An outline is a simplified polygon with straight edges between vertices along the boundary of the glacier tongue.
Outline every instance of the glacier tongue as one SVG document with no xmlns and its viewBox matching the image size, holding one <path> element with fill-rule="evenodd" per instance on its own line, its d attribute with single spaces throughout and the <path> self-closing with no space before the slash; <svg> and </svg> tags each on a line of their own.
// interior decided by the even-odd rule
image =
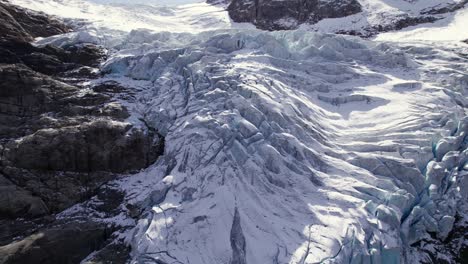
<svg viewBox="0 0 468 264">
<path fill-rule="evenodd" d="M 441 239 L 446 238 L 453 225 L 459 203 L 466 201 L 467 121 L 465 117 L 466 93 L 466 61 L 448 63 L 454 55 L 449 49 L 436 49 L 417 43 L 398 46 L 350 37 L 295 31 L 269 33 L 255 30 L 220 30 L 195 34 L 179 33 L 153 33 L 135 29 L 114 48 L 118 51 L 102 66 L 109 78 L 126 81 L 119 76 L 146 81 L 146 87 L 133 107 L 135 115 L 165 135 L 166 155 L 153 167 L 121 182 L 131 202 L 146 208 L 146 213 L 128 239 L 132 246 L 134 263 L 410 263 L 419 255 L 410 246 L 434 233 Z M 435 58 L 441 63 L 431 62 Z"/>
</svg>

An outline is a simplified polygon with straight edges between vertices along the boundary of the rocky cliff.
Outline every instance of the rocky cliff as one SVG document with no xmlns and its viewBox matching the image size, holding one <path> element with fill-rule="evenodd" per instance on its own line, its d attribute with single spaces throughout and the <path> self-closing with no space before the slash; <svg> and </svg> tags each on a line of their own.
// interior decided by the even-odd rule
<svg viewBox="0 0 468 264">
<path fill-rule="evenodd" d="M 29 43 L 36 37 L 46 37 L 74 30 L 56 18 L 14 6 L 1 0 L 0 10 L 0 129 L 0 263 L 78 263 L 92 252 L 106 246 L 115 227 L 88 220 L 86 215 L 78 215 L 71 219 L 56 219 L 55 215 L 77 203 L 85 201 L 96 195 L 101 205 L 97 210 L 104 214 L 120 213 L 119 207 L 123 197 L 118 191 L 110 190 L 104 185 L 110 180 L 124 174 L 130 174 L 154 163 L 164 149 L 164 139 L 153 129 L 137 128 L 125 120 L 130 116 L 127 110 L 116 98 L 122 94 L 128 95 L 127 89 L 112 82 L 89 84 L 91 80 L 101 75 L 97 67 L 106 52 L 102 47 L 87 43 L 60 48 L 52 46 L 35 46 Z M 119 261 L 125 261 L 124 253 Z"/>
<path fill-rule="evenodd" d="M 210 4 L 225 6 L 231 19 L 235 22 L 246 22 L 254 24 L 258 28 L 268 30 L 280 30 L 295 29 L 304 24 L 314 30 L 320 31 L 331 32 L 369 37 L 381 32 L 396 30 L 424 23 L 430 23 L 447 17 L 454 12 L 464 7 L 468 2 L 464 0 L 445 1 L 439 2 L 400 0 L 389 3 L 370 0 L 341 0 L 335 1 L 323 0 L 206 0 Z"/>
<path fill-rule="evenodd" d="M 261 0 L 234 0 L 228 5 L 228 10 L 231 18 L 236 22 L 249 22 L 254 23 L 258 28 L 271 30 L 288 29 L 294 28 L 303 23 L 314 23 L 325 18 L 337 18 L 355 14 L 361 11 L 361 4 L 356 0 L 328 1 L 330 0 L 305 0 L 283 1 Z"/>
</svg>

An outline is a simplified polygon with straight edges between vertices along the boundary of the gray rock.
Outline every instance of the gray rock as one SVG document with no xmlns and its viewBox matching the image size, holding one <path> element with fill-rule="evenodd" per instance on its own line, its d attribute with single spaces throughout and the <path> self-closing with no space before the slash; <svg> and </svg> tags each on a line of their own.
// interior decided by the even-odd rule
<svg viewBox="0 0 468 264">
<path fill-rule="evenodd" d="M 93 44 L 83 44 L 79 45 L 76 45 L 64 48 L 67 54 L 65 61 L 81 65 L 95 67 L 99 66 L 100 61 L 105 57 L 105 52 L 102 48 L 97 46 Z"/>
<path fill-rule="evenodd" d="M 12 243 L 8 245 L 0 247 L 0 263 L 6 264 L 21 263 L 78 263 L 92 252 L 100 248 L 109 236 L 110 230 L 103 225 L 91 222 L 74 222 L 43 230 L 20 241 Z"/>
<path fill-rule="evenodd" d="M 39 171 L 29 170 L 12 167 L 1 168 L 3 174 L 7 176 L 14 184 L 28 191 L 33 195 L 42 199 L 49 209 L 50 213 L 57 213 L 79 202 L 84 201 L 94 195 L 99 187 L 105 183 L 115 178 L 118 175 L 108 172 L 85 173 L 50 171 Z"/>
<path fill-rule="evenodd" d="M 45 37 L 65 33 L 71 30 L 70 28 L 56 18 L 37 12 L 32 11 L 12 5 L 4 1 L 0 1 L 0 24 L 2 24 L 0 31 L 0 36 L 10 39 L 14 39 L 26 41 L 31 41 L 37 37 Z"/>
<path fill-rule="evenodd" d="M 21 61 L 26 65 L 36 71 L 45 74 L 51 75 L 67 71 L 75 67 L 73 64 L 65 63 L 60 60 L 55 56 L 42 53 L 38 52 L 35 52 L 28 54 L 21 57 Z"/>
<path fill-rule="evenodd" d="M 43 200 L 52 212 L 58 212 L 95 194 L 97 188 L 108 181 L 114 179 L 118 173 L 128 172 L 148 167 L 162 154 L 164 147 L 164 140 L 158 135 L 131 128 L 129 124 L 106 119 L 102 119 L 79 125 L 67 127 L 42 129 L 17 141 L 11 141 L 5 145 L 3 160 L 3 169 L 0 165 L 0 171 L 5 175 L 15 184 L 25 189 Z"/>
<path fill-rule="evenodd" d="M 91 256 L 87 259 L 82 262 L 84 264 L 125 264 L 129 260 L 130 252 L 130 248 L 122 243 L 111 243 Z"/>
<path fill-rule="evenodd" d="M 39 198 L 34 196 L 29 192 L 15 185 L 4 177 L 0 175 L 0 217 L 3 218 L 31 217 L 36 217 L 46 215 L 50 212 L 44 202 Z"/>
<path fill-rule="evenodd" d="M 155 162 L 156 158 L 161 154 L 162 143 L 158 137 L 148 135 L 137 129 L 130 131 L 131 125 L 127 123 L 118 122 L 104 119 L 95 121 L 77 126 L 54 129 L 44 129 L 23 138 L 19 141 L 10 142 L 6 147 L 5 152 L 6 159 L 11 165 L 19 168 L 46 171 L 90 172 L 105 171 L 119 173 L 144 168 Z"/>
<path fill-rule="evenodd" d="M 232 0 L 228 7 L 228 11 L 231 18 L 236 22 L 251 22 L 261 29 L 272 30 L 290 29 L 295 28 L 300 24 L 307 22 L 314 23 L 326 18 L 337 18 L 355 14 L 361 11 L 361 6 L 357 0 L 328 1 L 320 0 L 303 0 L 285 1 L 263 0 Z"/>
<path fill-rule="evenodd" d="M 2 81 L 0 93 L 0 113 L 6 115 L 10 115 L 18 117 L 28 117 L 52 110 L 59 107 L 56 102 L 70 95 L 78 90 L 77 88 L 55 80 L 47 76 L 37 73 L 21 64 L 12 64 L 8 65 L 0 65 L 0 78 Z M 0 124 L 4 123 L 0 118 Z"/>
<path fill-rule="evenodd" d="M 116 101 L 129 91 L 116 83 L 108 83 L 95 90 L 79 83 L 100 76 L 99 71 L 90 67 L 97 67 L 105 54 L 103 48 L 90 44 L 83 44 L 59 48 L 50 46 L 36 47 L 29 43 L 34 37 L 58 34 L 68 31 L 68 27 L 52 17 L 14 6 L 0 0 L 0 81 L 0 180 L 0 246 L 0 263 L 79 263 L 91 253 L 104 247 L 111 230 L 100 224 L 87 222 L 87 216 L 73 214 L 73 218 L 86 221 L 69 223 L 71 216 L 56 221 L 52 215 L 81 202 L 88 210 L 96 213 L 95 217 L 113 216 L 121 213 L 124 194 L 117 190 L 101 187 L 121 173 L 133 172 L 151 165 L 164 152 L 164 139 L 153 129 L 134 129 L 131 124 L 123 122 L 129 115 L 127 109 Z M 122 245 L 112 244 L 96 253 L 87 263 L 125 263 L 130 249 Z"/>
</svg>

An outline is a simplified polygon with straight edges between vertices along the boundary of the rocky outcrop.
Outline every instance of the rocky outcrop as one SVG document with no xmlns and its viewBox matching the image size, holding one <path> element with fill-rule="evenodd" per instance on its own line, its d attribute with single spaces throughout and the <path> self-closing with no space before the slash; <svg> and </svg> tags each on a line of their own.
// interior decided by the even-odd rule
<svg viewBox="0 0 468 264">
<path fill-rule="evenodd" d="M 0 29 L 0 34 L 3 38 L 20 40 L 25 41 L 30 41 L 37 37 L 46 37 L 64 33 L 70 31 L 71 29 L 59 20 L 45 14 L 31 11 L 12 5 L 8 4 L 8 2 L 2 0 L 0 3 L 0 19 L 2 26 Z"/>
<path fill-rule="evenodd" d="M 306 0 L 284 1 L 262 0 L 232 0 L 227 9 L 231 18 L 236 22 L 250 22 L 262 29 L 271 30 L 292 29 L 303 23 L 314 23 L 325 18 L 337 18 L 355 14 L 361 11 L 361 6 L 357 0 L 328 1 L 326 0 Z"/>
<path fill-rule="evenodd" d="M 0 263 L 79 263 L 91 253 L 104 247 L 89 263 L 101 263 L 110 259 L 124 263 L 130 251 L 124 245 L 116 244 L 121 253 L 116 256 L 110 253 L 115 246 L 105 246 L 112 231 L 104 225 L 89 220 L 87 214 L 55 219 L 56 214 L 82 201 L 97 218 L 108 215 L 115 216 L 122 212 L 123 193 L 107 187 L 106 183 L 122 174 L 130 174 L 152 165 L 164 151 L 164 139 L 155 129 L 137 128 L 125 120 L 130 116 L 127 108 L 119 102 L 132 99 L 129 89 L 114 82 L 90 84 L 89 80 L 101 76 L 98 67 L 106 52 L 97 45 L 85 43 L 63 47 L 45 46 L 39 47 L 28 43 L 35 37 L 45 37 L 70 31 L 69 27 L 58 20 L 43 14 L 20 8 L 0 0 L 0 23 L 5 26 L 0 29 L 0 232 Z M 86 203 L 94 197 L 93 202 Z"/>
<path fill-rule="evenodd" d="M 1 247 L 0 248 L 0 263 L 10 264 L 19 263 L 78 263 L 91 253 L 100 248 L 109 237 L 111 230 L 104 225 L 96 223 L 88 222 L 83 223 L 77 222 L 74 222 L 42 230 L 41 232 L 31 235 L 20 241 Z"/>
<path fill-rule="evenodd" d="M 66 49 L 63 49 L 51 46 L 39 47 L 34 46 L 29 43 L 18 40 L 11 40 L 0 37 L 0 63 L 21 63 L 38 72 L 49 75 L 57 75 L 82 66 L 89 66 L 94 67 L 98 66 L 100 61 L 104 56 L 104 51 L 95 45 L 89 44 L 85 44 L 67 47 Z"/>
<path fill-rule="evenodd" d="M 128 259 L 128 255 L 130 254 L 130 248 L 125 245 L 121 243 L 113 243 L 108 245 L 94 254 L 93 254 L 87 259 L 82 262 L 84 264 L 101 264 L 105 263 L 114 264 L 126 264 Z"/>
<path fill-rule="evenodd" d="M 282 30 L 295 29 L 302 24 L 310 24 L 313 29 L 333 33 L 370 37 L 380 32 L 386 32 L 426 23 L 431 23 L 446 17 L 450 14 L 466 6 L 468 0 L 440 3 L 434 2 L 433 6 L 419 3 L 424 0 L 411 1 L 401 0 L 408 2 L 413 8 L 402 8 L 405 4 L 399 5 L 388 4 L 389 9 L 378 9 L 367 1 L 361 0 L 340 0 L 336 1 L 324 0 L 207 0 L 207 3 L 226 7 L 233 22 L 246 22 L 254 24 L 257 28 L 268 30 Z M 338 20 L 336 24 L 344 26 L 335 27 L 333 23 L 324 23 L 324 27 L 312 25 L 324 19 L 345 17 L 352 15 L 358 15 L 349 20 Z M 351 26 L 355 24 L 360 26 Z M 350 23 L 349 27 L 345 26 Z"/>
<path fill-rule="evenodd" d="M 439 5 L 432 8 L 429 8 L 425 10 L 422 10 L 421 14 L 426 14 L 431 15 L 442 14 L 450 12 L 453 12 L 462 8 L 464 8 L 465 5 L 468 4 L 468 0 L 463 0 L 461 1 L 450 3 L 446 5 Z"/>
<path fill-rule="evenodd" d="M 146 134 L 140 130 L 134 129 L 127 123 L 102 119 L 79 125 L 68 127 L 42 129 L 19 140 L 8 142 L 5 146 L 2 171 L 14 183 L 41 198 L 52 212 L 58 212 L 76 203 L 94 195 L 96 190 L 104 183 L 115 178 L 118 173 L 141 169 L 154 163 L 163 150 L 163 141 L 159 136 L 152 134 Z"/>
<path fill-rule="evenodd" d="M 11 128 L 13 123 L 8 121 L 15 121 L 22 122 L 25 118 L 37 116 L 43 113 L 51 111 L 60 108 L 64 104 L 63 100 L 78 90 L 77 88 L 55 80 L 47 76 L 35 72 L 29 68 L 22 64 L 8 64 L 6 65 L 0 65 L 0 79 L 2 79 L 2 89 L 0 92 L 0 112 L 5 118 L 0 120 L 0 123 Z M 8 130 L 2 130 L 4 134 Z"/>
<path fill-rule="evenodd" d="M 148 135 L 139 130 L 131 130 L 131 124 L 103 119 L 75 126 L 52 129 L 42 129 L 17 141 L 10 142 L 6 145 L 4 153 L 5 159 L 10 165 L 19 168 L 43 171 L 84 172 L 93 172 L 104 171 L 118 173 L 144 168 L 154 163 L 162 147 L 158 138 L 153 135 Z"/>
<path fill-rule="evenodd" d="M 41 199 L 32 195 L 31 193 L 17 186 L 10 181 L 4 177 L 0 175 L 0 191 L 1 195 L 0 200 L 0 217 L 3 218 L 31 217 L 36 217 L 46 215 L 50 212 L 47 207 Z"/>
</svg>

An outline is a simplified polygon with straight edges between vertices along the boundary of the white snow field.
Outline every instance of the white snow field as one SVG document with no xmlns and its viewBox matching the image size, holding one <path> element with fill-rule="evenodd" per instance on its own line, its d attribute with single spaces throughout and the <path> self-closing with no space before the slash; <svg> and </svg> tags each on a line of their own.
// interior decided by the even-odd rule
<svg viewBox="0 0 468 264">
<path fill-rule="evenodd" d="M 87 31 L 97 31 L 102 35 L 110 37 L 121 31 L 128 32 L 132 30 L 141 28 L 156 31 L 185 32 L 195 33 L 204 31 L 231 27 L 231 22 L 227 13 L 222 8 L 194 0 L 185 0 L 182 2 L 193 2 L 189 4 L 174 6 L 166 4 L 170 1 L 146 1 L 147 4 L 138 4 L 145 1 L 101 1 L 95 0 L 91 1 L 83 0 L 15 0 L 11 2 L 31 9 L 66 18 L 74 19 L 78 22 L 88 22 Z M 96 2 L 113 2 L 113 4 L 101 4 Z M 159 6 L 158 3 L 165 3 Z"/>
<path fill-rule="evenodd" d="M 79 0 L 15 0 L 16 4 L 70 18 L 86 19 L 84 30 L 37 41 L 39 45 L 89 41 L 104 45 L 109 49 L 109 58 L 101 67 L 107 75 L 98 81 L 115 80 L 131 88 L 136 87 L 136 100 L 124 102 L 133 112 L 129 122 L 152 126 L 165 136 L 165 154 L 154 166 L 116 182 L 127 194 L 126 202 L 147 208 L 134 227 L 122 235 L 132 247 L 132 263 L 237 264 L 304 263 L 421 263 L 429 257 L 416 243 L 434 237 L 445 240 L 454 225 L 456 215 L 465 217 L 468 191 L 468 120 L 467 116 L 468 62 L 468 45 L 448 38 L 415 38 L 406 31 L 368 41 L 354 37 L 298 30 L 275 32 L 264 32 L 245 25 L 234 25 L 222 9 L 201 3 L 172 7 L 101 5 Z M 107 221 L 131 225 L 133 221 L 123 212 L 120 218 Z M 443 37 L 442 29 L 426 27 L 421 36 L 434 30 Z M 403 1 L 369 1 L 376 5 Z"/>
<path fill-rule="evenodd" d="M 409 40 L 427 40 L 432 41 L 445 40 L 458 41 L 468 39 L 468 31 L 467 27 L 468 23 L 468 9 L 465 8 L 441 20 L 431 23 L 407 28 L 398 32 L 390 32 L 381 34 L 375 39 L 380 40 L 394 41 Z"/>
</svg>

